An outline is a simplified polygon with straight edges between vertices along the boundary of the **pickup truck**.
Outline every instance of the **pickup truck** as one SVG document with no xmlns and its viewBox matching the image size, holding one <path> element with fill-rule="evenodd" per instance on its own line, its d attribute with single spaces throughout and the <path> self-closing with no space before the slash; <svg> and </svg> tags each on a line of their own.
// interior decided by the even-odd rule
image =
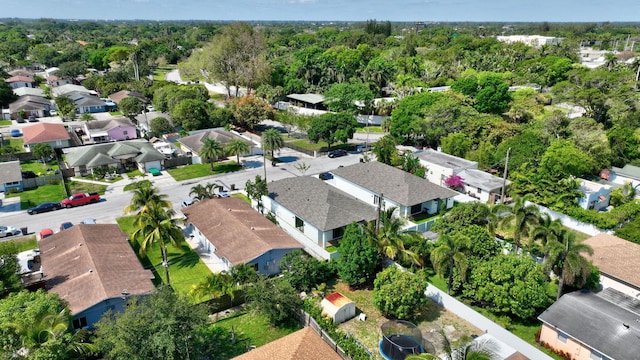
<svg viewBox="0 0 640 360">
<path fill-rule="evenodd" d="M 88 204 L 93 203 L 100 201 L 100 194 L 93 192 L 95 193 L 78 193 L 74 194 L 68 198 L 62 200 L 61 205 L 62 207 L 69 208 Z"/>
</svg>

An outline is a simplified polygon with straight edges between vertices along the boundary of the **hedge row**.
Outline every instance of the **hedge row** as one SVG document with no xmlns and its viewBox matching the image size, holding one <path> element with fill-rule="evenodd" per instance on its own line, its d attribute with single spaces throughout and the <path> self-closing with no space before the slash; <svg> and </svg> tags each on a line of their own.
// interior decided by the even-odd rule
<svg viewBox="0 0 640 360">
<path fill-rule="evenodd" d="M 581 222 L 592 224 L 601 229 L 607 230 L 612 229 L 631 220 L 640 214 L 640 202 L 634 201 L 614 208 L 608 212 L 600 212 L 592 210 L 587 210 L 575 207 L 564 210 L 565 214 L 570 216 Z"/>
</svg>

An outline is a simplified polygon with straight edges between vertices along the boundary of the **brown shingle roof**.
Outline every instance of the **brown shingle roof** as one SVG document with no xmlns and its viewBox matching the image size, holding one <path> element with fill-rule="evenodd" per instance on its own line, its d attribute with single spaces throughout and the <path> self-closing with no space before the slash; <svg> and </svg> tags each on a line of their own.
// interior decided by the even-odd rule
<svg viewBox="0 0 640 360">
<path fill-rule="evenodd" d="M 18 69 L 10 71 L 9 70 L 8 74 L 13 77 L 14 76 L 22 76 L 26 77 L 33 78 L 34 74 L 34 72 L 28 70 L 22 69 Z"/>
<path fill-rule="evenodd" d="M 42 265 L 46 278 L 46 287 L 48 291 L 58 294 L 62 299 L 68 302 L 72 313 L 75 314 L 108 298 L 120 297 L 125 289 L 131 295 L 147 294 L 155 290 L 151 280 L 153 276 L 149 270 L 145 270 L 138 260 L 125 235 L 116 224 L 98 224 L 88 225 L 80 224 L 53 235 L 39 242 Z"/>
<path fill-rule="evenodd" d="M 631 284 L 640 288 L 640 245 L 631 242 L 605 233 L 601 233 L 584 241 L 584 243 L 592 247 L 594 251 L 593 255 L 583 254 L 587 259 L 592 260 L 594 265 L 598 267 L 602 273 Z"/>
<path fill-rule="evenodd" d="M 117 104 L 123 99 L 129 97 L 134 97 L 138 98 L 142 102 L 146 103 L 149 101 L 145 96 L 140 93 L 126 90 L 122 90 L 115 93 L 109 95 L 108 98 Z"/>
<path fill-rule="evenodd" d="M 441 186 L 432 183 L 425 179 L 380 162 L 374 161 L 375 162 L 360 163 L 336 169 L 332 173 L 364 188 L 378 194 L 383 194 L 383 196 L 405 206 L 410 206 L 437 199 L 446 199 L 458 195 L 458 193 Z"/>
<path fill-rule="evenodd" d="M 23 82 L 32 83 L 35 81 L 32 78 L 24 76 L 13 76 L 5 80 L 7 83 L 18 82 Z"/>
<path fill-rule="evenodd" d="M 51 123 L 40 123 L 23 128 L 23 138 L 25 144 L 34 144 L 62 140 L 69 140 L 70 137 L 64 125 Z"/>
<path fill-rule="evenodd" d="M 302 249 L 303 246 L 277 226 L 253 209 L 241 199 L 233 198 L 217 198 L 199 202 L 183 210 L 189 222 L 193 224 L 216 248 L 216 254 L 225 258 L 234 265 L 248 262 L 272 249 Z"/>
<path fill-rule="evenodd" d="M 284 360 L 314 360 L 318 359 L 329 360 L 340 360 L 342 359 L 310 326 L 300 330 L 234 358 L 234 360 L 269 360 L 273 359 Z"/>
</svg>

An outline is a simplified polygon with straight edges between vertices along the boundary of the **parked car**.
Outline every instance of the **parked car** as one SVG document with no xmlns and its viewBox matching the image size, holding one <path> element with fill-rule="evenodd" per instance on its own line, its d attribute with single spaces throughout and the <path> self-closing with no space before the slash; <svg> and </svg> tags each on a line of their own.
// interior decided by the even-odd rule
<svg viewBox="0 0 640 360">
<path fill-rule="evenodd" d="M 60 203 L 52 202 L 44 202 L 40 204 L 27 210 L 28 215 L 38 214 L 43 212 L 47 212 L 61 209 L 62 207 Z"/>
<path fill-rule="evenodd" d="M 67 229 L 73 226 L 73 223 L 71 222 L 63 222 L 60 226 L 60 231 L 62 231 Z"/>
<path fill-rule="evenodd" d="M 319 175 L 319 179 L 322 180 L 329 180 L 333 178 L 333 175 L 331 173 L 327 172 L 323 173 L 320 173 Z"/>
<path fill-rule="evenodd" d="M 49 228 L 44 228 L 46 229 L 41 230 L 39 234 L 41 240 L 53 235 L 54 234 L 53 230 Z"/>
<path fill-rule="evenodd" d="M 191 205 L 195 202 L 195 200 L 188 198 L 190 199 L 187 199 L 183 200 L 181 205 L 183 206 L 181 207 L 187 207 Z"/>
<path fill-rule="evenodd" d="M 50 110 L 49 112 L 50 116 L 57 116 L 57 110 Z"/>
<path fill-rule="evenodd" d="M 19 123 L 25 123 L 25 120 L 24 119 L 19 117 L 19 118 L 16 119 L 16 122 Z"/>
<path fill-rule="evenodd" d="M 81 221 L 81 224 L 96 224 L 96 220 L 93 218 L 86 218 Z"/>
<path fill-rule="evenodd" d="M 0 226 L 0 237 L 4 237 L 18 235 L 22 233 L 22 231 L 13 227 L 9 226 Z"/>
<path fill-rule="evenodd" d="M 356 151 L 359 152 L 366 152 L 371 151 L 371 146 L 359 145 L 356 147 Z"/>
<path fill-rule="evenodd" d="M 216 197 L 221 198 L 225 198 L 230 197 L 230 196 L 229 192 L 225 190 L 221 190 L 215 194 Z"/>
<path fill-rule="evenodd" d="M 38 122 L 38 118 L 36 118 L 36 117 L 32 115 L 28 117 L 28 122 Z"/>
<path fill-rule="evenodd" d="M 78 193 L 74 194 L 70 197 L 65 199 L 61 201 L 61 206 L 67 208 L 89 204 L 99 202 L 100 200 L 100 195 L 96 192 L 91 193 Z"/>
<path fill-rule="evenodd" d="M 342 149 L 337 149 L 329 152 L 328 155 L 329 158 L 333 158 L 345 156 L 349 153 L 346 150 Z"/>
<path fill-rule="evenodd" d="M 38 176 L 32 171 L 23 171 L 22 174 L 22 178 L 24 179 L 35 178 Z"/>
<path fill-rule="evenodd" d="M 20 130 L 18 129 L 14 129 L 10 131 L 10 135 L 13 137 L 18 137 L 22 136 L 22 134 Z"/>
</svg>

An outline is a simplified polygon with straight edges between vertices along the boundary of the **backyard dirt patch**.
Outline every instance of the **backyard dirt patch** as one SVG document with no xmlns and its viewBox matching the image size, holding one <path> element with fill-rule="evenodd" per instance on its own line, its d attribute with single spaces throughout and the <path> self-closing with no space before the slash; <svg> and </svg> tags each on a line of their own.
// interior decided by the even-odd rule
<svg viewBox="0 0 640 360">
<path fill-rule="evenodd" d="M 383 359 L 378 350 L 378 344 L 381 339 L 380 326 L 388 321 L 375 307 L 373 303 L 373 293 L 372 289 L 352 290 L 344 283 L 339 283 L 334 286 L 333 291 L 338 291 L 355 302 L 357 307 L 356 314 L 366 313 L 366 321 L 358 321 L 358 316 L 340 325 L 340 329 L 351 334 L 366 348 L 373 354 L 375 359 Z M 437 353 L 441 350 L 441 342 L 440 329 L 444 330 L 446 335 L 454 346 L 462 342 L 470 341 L 472 335 L 479 335 L 484 332 L 473 325 L 437 304 L 430 301 L 425 312 L 414 322 L 422 331 L 423 338 L 432 343 Z"/>
</svg>

